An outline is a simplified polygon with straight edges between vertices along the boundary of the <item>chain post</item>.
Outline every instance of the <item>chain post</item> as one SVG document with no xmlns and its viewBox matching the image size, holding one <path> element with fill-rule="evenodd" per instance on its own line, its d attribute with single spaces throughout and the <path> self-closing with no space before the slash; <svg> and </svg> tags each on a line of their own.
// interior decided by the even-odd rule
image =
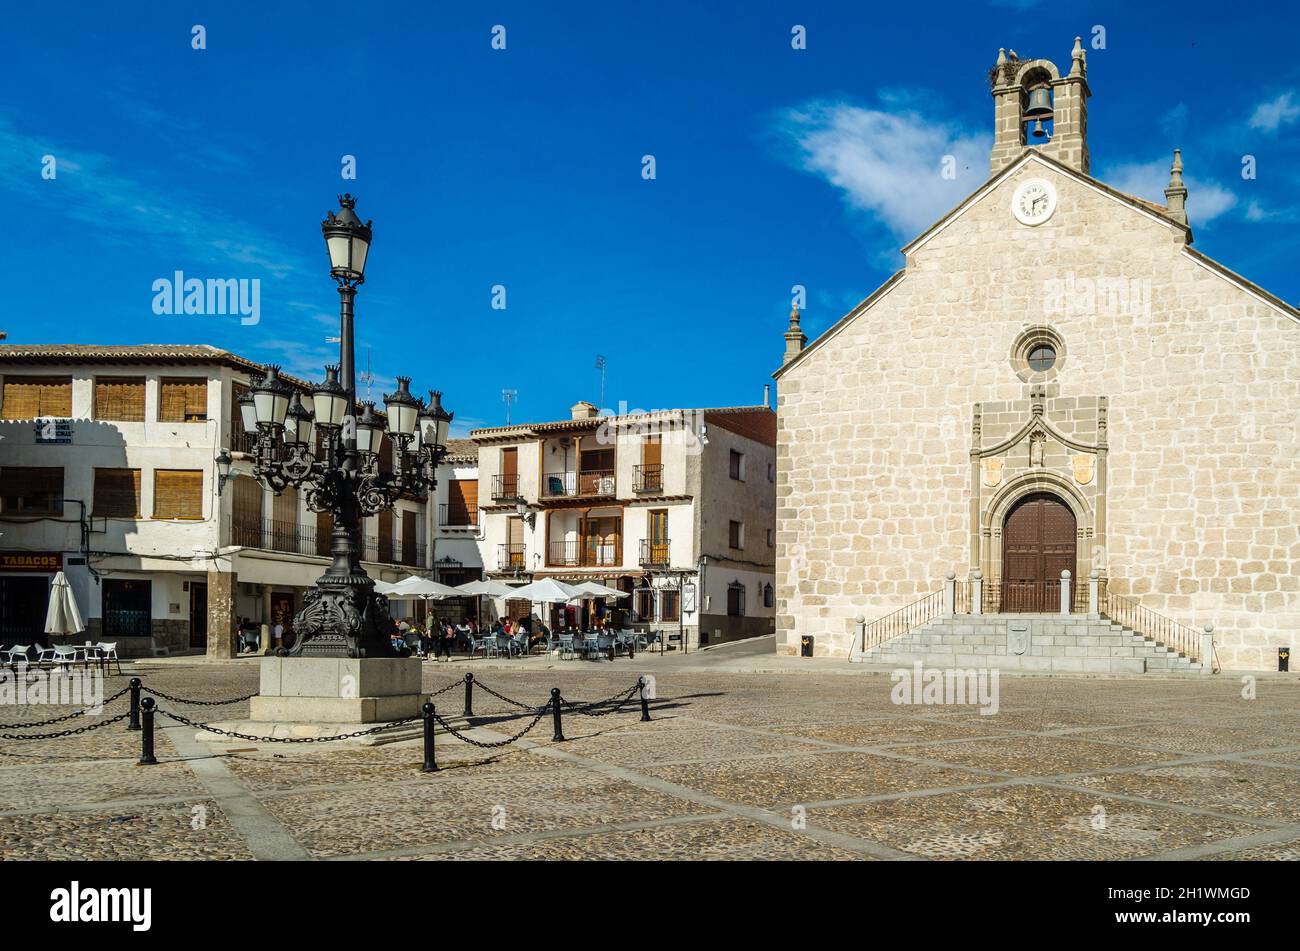
<svg viewBox="0 0 1300 951">
<path fill-rule="evenodd" d="M 554 732 L 553 741 L 558 742 L 566 741 L 562 731 L 561 696 L 560 689 L 557 687 L 551 689 L 551 702 L 553 718 Z"/>
<path fill-rule="evenodd" d="M 424 760 L 421 772 L 437 772 L 439 768 L 436 762 L 435 745 L 435 704 L 426 701 L 423 705 L 424 729 L 423 733 L 424 747 Z"/>
<path fill-rule="evenodd" d="M 472 706 L 474 677 L 472 672 L 467 672 L 464 679 L 465 683 L 464 709 L 463 714 L 466 718 L 474 716 Z"/>
<path fill-rule="evenodd" d="M 142 726 L 141 755 L 137 765 L 156 765 L 157 761 L 154 755 L 154 715 L 156 703 L 151 697 L 145 697 L 141 702 Z"/>
<path fill-rule="evenodd" d="M 639 686 L 640 700 L 642 713 L 641 722 L 648 722 L 652 719 L 649 712 L 648 701 L 646 693 L 646 684 L 645 677 L 643 676 L 638 679 Z"/>
<path fill-rule="evenodd" d="M 137 731 L 141 730 L 140 713 L 140 697 L 142 682 L 139 677 L 129 680 L 130 698 L 130 714 L 128 724 L 128 730 Z"/>
</svg>

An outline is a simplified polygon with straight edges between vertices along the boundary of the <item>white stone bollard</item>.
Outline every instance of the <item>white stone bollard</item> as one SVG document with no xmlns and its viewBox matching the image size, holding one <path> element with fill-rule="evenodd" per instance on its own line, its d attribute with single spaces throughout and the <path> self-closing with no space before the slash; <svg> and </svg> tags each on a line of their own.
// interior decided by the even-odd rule
<svg viewBox="0 0 1300 951">
<path fill-rule="evenodd" d="M 977 569 L 972 576 L 972 590 L 971 615 L 982 615 L 982 571 Z"/>
<path fill-rule="evenodd" d="M 955 572 L 950 571 L 947 575 L 944 591 L 943 600 L 943 610 L 945 615 L 952 616 L 955 614 Z"/>
<path fill-rule="evenodd" d="M 1090 574 L 1089 583 L 1089 603 L 1088 614 L 1095 616 L 1099 615 L 1099 570 L 1093 569 Z"/>
<path fill-rule="evenodd" d="M 1067 570 L 1063 570 L 1061 574 L 1060 603 L 1060 613 L 1067 616 L 1070 612 L 1070 586 L 1071 573 Z"/>
<path fill-rule="evenodd" d="M 1214 624 L 1206 624 L 1204 627 L 1204 632 L 1201 636 L 1201 674 L 1206 675 L 1210 674 L 1213 661 L 1213 638 Z"/>
</svg>

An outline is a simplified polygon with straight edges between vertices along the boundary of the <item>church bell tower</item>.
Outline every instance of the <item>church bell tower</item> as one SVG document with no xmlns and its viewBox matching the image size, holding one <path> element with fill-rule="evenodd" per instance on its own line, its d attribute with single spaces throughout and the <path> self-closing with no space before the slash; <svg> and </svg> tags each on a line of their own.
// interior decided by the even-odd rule
<svg viewBox="0 0 1300 951">
<path fill-rule="evenodd" d="M 999 50 L 997 62 L 990 74 L 995 110 L 995 138 L 991 156 L 991 173 L 995 174 L 1020 157 L 1026 148 L 1032 148 L 1086 174 L 1089 170 L 1089 156 L 1086 139 L 1087 123 L 1087 103 L 1090 93 L 1086 77 L 1086 56 L 1080 38 L 1076 36 L 1068 75 L 1062 77 L 1054 63 L 1045 59 L 1020 60 L 1014 50 Z"/>
</svg>

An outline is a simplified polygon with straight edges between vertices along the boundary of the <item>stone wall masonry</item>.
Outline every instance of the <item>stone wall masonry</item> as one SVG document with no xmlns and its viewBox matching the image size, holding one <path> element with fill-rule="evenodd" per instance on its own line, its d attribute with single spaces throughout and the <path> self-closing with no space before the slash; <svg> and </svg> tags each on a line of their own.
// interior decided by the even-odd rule
<svg viewBox="0 0 1300 951">
<path fill-rule="evenodd" d="M 911 254 L 904 279 L 821 346 L 814 346 L 780 378 L 777 461 L 777 623 L 779 650 L 795 654 L 802 634 L 816 635 L 818 654 L 848 656 L 857 614 L 872 620 L 937 590 L 946 573 L 969 565 L 971 413 L 975 402 L 1022 407 L 1030 392 L 1011 367 L 1012 344 L 1025 327 L 1046 323 L 1062 336 L 1070 355 L 1056 378 L 1049 413 L 1075 399 L 1081 438 L 1096 398 L 1109 397 L 1108 539 L 1101 557 L 1113 590 L 1192 627 L 1214 623 L 1219 657 L 1225 668 L 1272 668 L 1278 646 L 1294 646 L 1300 626 L 1300 322 L 1184 254 L 1177 230 L 1041 163 L 1030 162 Z M 1147 294 L 1144 306 L 1116 308 L 1102 296 L 1067 301 L 1044 313 L 1045 289 L 1054 282 L 1100 279 L 1134 282 Z M 1029 176 L 1053 180 L 1060 196 L 1054 217 L 1036 228 L 1020 226 L 1010 214 L 1010 194 Z"/>
</svg>

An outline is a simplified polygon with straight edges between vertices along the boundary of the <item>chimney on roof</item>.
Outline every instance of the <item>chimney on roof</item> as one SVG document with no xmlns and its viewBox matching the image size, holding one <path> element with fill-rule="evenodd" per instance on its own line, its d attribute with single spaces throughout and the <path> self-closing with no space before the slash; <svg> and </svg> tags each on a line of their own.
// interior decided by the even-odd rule
<svg viewBox="0 0 1300 951">
<path fill-rule="evenodd" d="M 599 409 L 592 403 L 585 401 L 579 401 L 571 406 L 571 418 L 574 420 L 580 420 L 596 418 L 599 414 Z"/>
<path fill-rule="evenodd" d="M 763 390 L 763 408 L 770 408 L 770 384 L 765 384 Z"/>
</svg>

